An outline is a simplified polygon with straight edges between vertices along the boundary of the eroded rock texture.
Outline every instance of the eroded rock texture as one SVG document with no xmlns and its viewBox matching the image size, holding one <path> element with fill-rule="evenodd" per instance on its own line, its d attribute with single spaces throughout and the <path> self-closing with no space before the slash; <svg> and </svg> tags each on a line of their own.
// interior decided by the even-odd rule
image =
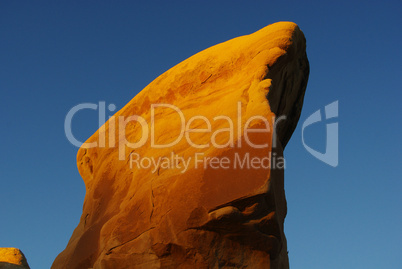
<svg viewBox="0 0 402 269">
<path fill-rule="evenodd" d="M 55 260 L 52 268 L 288 268 L 287 250 L 283 227 L 286 210 L 283 171 L 283 149 L 295 129 L 300 114 L 309 71 L 304 35 L 294 23 L 280 22 L 268 26 L 250 35 L 239 37 L 206 49 L 175 66 L 154 80 L 91 137 L 79 151 L 77 157 L 78 168 L 86 186 L 86 195 L 81 219 L 66 248 Z M 152 109 L 151 104 L 166 104 Z M 156 164 L 145 168 L 152 159 Z M 170 144 L 163 149 L 156 145 Z M 142 118 L 127 118 L 136 114 Z M 261 129 L 257 131 L 244 132 L 251 129 Z M 274 122 L 282 116 L 277 126 Z"/>
</svg>

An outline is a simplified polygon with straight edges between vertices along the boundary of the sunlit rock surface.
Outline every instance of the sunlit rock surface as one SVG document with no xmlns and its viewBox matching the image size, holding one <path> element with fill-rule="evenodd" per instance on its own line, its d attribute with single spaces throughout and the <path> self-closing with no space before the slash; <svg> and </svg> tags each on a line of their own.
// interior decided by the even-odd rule
<svg viewBox="0 0 402 269">
<path fill-rule="evenodd" d="M 0 269 L 28 269 L 30 268 L 24 255 L 19 249 L 15 248 L 0 248 Z"/>
<path fill-rule="evenodd" d="M 209 48 L 187 59 L 158 77 L 146 87 L 90 138 L 78 152 L 77 159 L 78 168 L 87 188 L 82 217 L 66 248 L 55 260 L 51 268 L 288 268 L 287 248 L 283 227 L 286 210 L 283 173 L 284 169 L 283 150 L 294 130 L 299 119 L 309 72 L 304 36 L 295 23 L 279 22 L 268 26 L 252 34 L 236 38 Z"/>
</svg>

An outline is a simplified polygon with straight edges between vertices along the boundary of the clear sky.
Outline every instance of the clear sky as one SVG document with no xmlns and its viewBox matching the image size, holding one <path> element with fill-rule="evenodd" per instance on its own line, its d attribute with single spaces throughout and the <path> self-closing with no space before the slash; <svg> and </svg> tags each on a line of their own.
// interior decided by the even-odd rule
<svg viewBox="0 0 402 269">
<path fill-rule="evenodd" d="M 285 223 L 291 269 L 372 268 L 402 268 L 402 206 L 401 89 L 402 3 L 398 1 L 247 1 L 118 1 L 37 1 L 0 1 L 0 91 L 1 95 L 0 144 L 0 247 L 19 247 L 25 254 L 32 269 L 49 268 L 55 258 L 65 247 L 81 216 L 85 187 L 76 167 L 76 147 L 69 143 L 64 132 L 64 118 L 71 107 L 84 102 L 114 104 L 120 109 L 144 87 L 164 71 L 199 51 L 237 36 L 248 34 L 276 21 L 292 21 L 298 24 L 307 38 L 307 50 L 311 71 L 300 122 L 285 151 L 286 165 L 285 175 L 288 213 Z M 339 103 L 339 117 L 330 121 L 339 124 L 339 165 L 334 168 L 313 157 L 303 146 L 301 125 L 310 115 L 334 101 Z M 73 119 L 73 133 L 83 141 L 98 129 L 96 111 L 86 111 Z M 305 130 L 305 141 L 312 148 L 324 152 L 326 131 L 324 120 Z"/>
</svg>

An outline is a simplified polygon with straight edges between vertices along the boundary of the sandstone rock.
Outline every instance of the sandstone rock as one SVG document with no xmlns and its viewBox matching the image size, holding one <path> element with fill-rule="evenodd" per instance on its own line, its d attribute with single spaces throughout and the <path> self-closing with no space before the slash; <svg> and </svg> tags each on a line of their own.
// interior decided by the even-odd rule
<svg viewBox="0 0 402 269">
<path fill-rule="evenodd" d="M 52 268 L 288 268 L 286 241 L 283 226 L 286 210 L 283 176 L 283 149 L 295 129 L 300 114 L 309 71 L 304 35 L 293 22 L 280 22 L 268 26 L 252 34 L 236 38 L 209 48 L 178 64 L 154 80 L 93 135 L 87 141 L 78 151 L 77 164 L 86 186 L 86 195 L 81 219 L 66 248 L 54 261 Z M 156 107 L 151 104 L 165 104 Z M 282 116 L 287 119 L 276 120 Z"/>
<path fill-rule="evenodd" d="M 15 248 L 0 248 L 0 269 L 29 269 L 29 266 L 25 257 L 23 253 L 19 249 Z"/>
</svg>

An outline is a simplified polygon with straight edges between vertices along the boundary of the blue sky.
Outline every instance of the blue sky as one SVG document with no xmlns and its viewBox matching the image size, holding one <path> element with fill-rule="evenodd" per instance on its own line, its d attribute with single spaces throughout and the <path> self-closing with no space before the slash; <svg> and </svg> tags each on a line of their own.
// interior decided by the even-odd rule
<svg viewBox="0 0 402 269">
<path fill-rule="evenodd" d="M 311 69 L 304 105 L 299 125 L 285 151 L 286 165 L 285 175 L 288 212 L 285 224 L 291 269 L 366 268 L 400 268 L 402 244 L 402 198 L 401 98 L 401 49 L 402 3 L 398 1 L 331 1 L 325 2 L 259 1 L 151 1 L 113 3 L 109 1 L 31 1 L 0 1 L 0 81 L 1 101 L 0 205 L 0 247 L 19 247 L 25 253 L 32 268 L 49 268 L 58 253 L 64 249 L 81 215 L 85 186 L 76 168 L 75 160 L 77 148 L 69 143 L 64 133 L 64 118 L 71 107 L 84 102 L 114 104 L 119 109 L 155 78 L 169 68 L 199 51 L 237 36 L 248 34 L 276 21 L 292 21 L 298 24 L 307 37 L 307 52 Z M 334 101 L 339 102 L 339 117 L 331 121 L 339 123 L 339 164 L 335 169 L 313 157 L 303 146 L 301 139 L 301 124 L 315 111 Z M 98 129 L 96 111 L 87 111 L 73 119 L 73 133 L 83 141 Z M 304 134 L 308 146 L 325 152 L 325 121 L 310 127 Z"/>
</svg>

